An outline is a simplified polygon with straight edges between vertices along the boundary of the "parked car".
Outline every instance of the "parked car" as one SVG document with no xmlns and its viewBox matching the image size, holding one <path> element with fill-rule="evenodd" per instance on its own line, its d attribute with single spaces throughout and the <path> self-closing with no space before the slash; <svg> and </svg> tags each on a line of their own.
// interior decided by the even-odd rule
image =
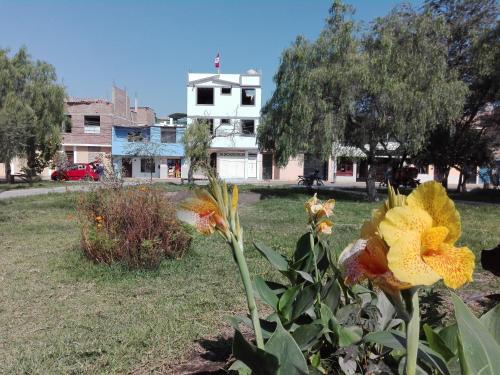
<svg viewBox="0 0 500 375">
<path fill-rule="evenodd" d="M 77 163 L 72 165 L 62 170 L 58 171 L 54 171 L 51 175 L 51 180 L 90 180 L 97 181 L 99 180 L 99 176 L 95 169 L 95 163 Z"/>
</svg>

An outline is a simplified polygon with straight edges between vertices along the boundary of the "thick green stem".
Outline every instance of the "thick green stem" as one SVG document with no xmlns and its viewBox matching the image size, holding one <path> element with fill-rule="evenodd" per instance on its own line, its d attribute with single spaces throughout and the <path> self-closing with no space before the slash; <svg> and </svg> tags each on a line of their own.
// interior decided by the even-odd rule
<svg viewBox="0 0 500 375">
<path fill-rule="evenodd" d="M 313 254 L 313 258 L 315 270 L 315 280 L 317 292 L 316 295 L 316 302 L 318 310 L 320 308 L 321 300 L 321 278 L 317 265 L 317 259 L 316 254 L 314 250 L 315 244 L 313 232 L 311 230 L 310 235 L 310 246 L 312 254 Z"/>
<path fill-rule="evenodd" d="M 235 257 L 237 263 L 239 268 L 240 273 L 243 283 L 246 295 L 248 307 L 253 325 L 256 339 L 257 347 L 264 350 L 264 344 L 262 332 L 258 313 L 249 272 L 245 257 L 243 253 L 243 249 L 242 247 L 234 235 L 233 233 L 231 236 L 231 243 Z"/>
<path fill-rule="evenodd" d="M 407 345 L 406 368 L 406 375 L 416 375 L 417 357 L 418 347 L 419 343 L 420 323 L 419 301 L 418 294 L 418 290 L 414 290 L 411 299 L 411 313 L 409 322 L 407 324 Z"/>
</svg>

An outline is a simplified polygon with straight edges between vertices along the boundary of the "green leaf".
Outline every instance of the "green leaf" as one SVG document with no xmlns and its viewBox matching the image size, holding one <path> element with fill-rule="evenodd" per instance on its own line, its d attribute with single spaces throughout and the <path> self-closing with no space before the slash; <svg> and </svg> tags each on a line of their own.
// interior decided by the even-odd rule
<svg viewBox="0 0 500 375">
<path fill-rule="evenodd" d="M 449 349 L 447 345 L 437 333 L 428 325 L 424 323 L 423 328 L 427 342 L 430 348 L 442 355 L 447 362 L 456 355 Z"/>
<path fill-rule="evenodd" d="M 233 355 L 251 369 L 254 374 L 273 375 L 277 374 L 279 366 L 279 361 L 277 357 L 271 353 L 258 348 L 252 344 L 248 343 L 240 332 L 236 329 L 233 341 Z"/>
<path fill-rule="evenodd" d="M 442 340 L 446 345 L 449 350 L 456 355 L 457 355 L 458 351 L 458 328 L 456 324 L 452 324 L 452 325 L 445 327 L 439 331 L 439 335 Z"/>
<path fill-rule="evenodd" d="M 289 269 L 288 261 L 285 257 L 266 246 L 262 244 L 254 242 L 254 245 L 259 252 L 279 271 L 283 272 L 287 272 Z"/>
<path fill-rule="evenodd" d="M 331 311 L 335 311 L 337 309 L 340 299 L 341 294 L 341 290 L 340 286 L 338 282 L 335 278 L 330 278 L 322 289 L 321 294 L 322 301 L 329 307 Z"/>
<path fill-rule="evenodd" d="M 500 303 L 483 315 L 480 319 L 481 322 L 486 328 L 493 336 L 498 344 L 500 344 Z"/>
<path fill-rule="evenodd" d="M 277 310 L 278 308 L 278 302 L 279 300 L 277 296 L 260 276 L 256 276 L 254 279 L 254 288 L 259 297 L 270 306 Z"/>
<path fill-rule="evenodd" d="M 252 370 L 241 361 L 237 360 L 230 366 L 229 370 L 231 371 L 235 371 L 240 375 L 252 375 Z"/>
<path fill-rule="evenodd" d="M 461 358 L 464 363 L 460 363 L 465 371 L 478 375 L 496 375 L 500 374 L 500 347 L 488 330 L 461 300 L 456 294 L 451 293 L 452 301 L 454 305 L 459 334 L 459 339 L 463 350 Z"/>
<path fill-rule="evenodd" d="M 278 309 L 280 313 L 284 313 L 288 310 L 291 310 L 291 307 L 299 291 L 300 286 L 294 286 L 296 287 L 289 288 L 280 298 L 278 304 Z"/>
<path fill-rule="evenodd" d="M 305 233 L 305 234 L 301 236 L 299 240 L 297 241 L 296 248 L 294 255 L 294 263 L 298 263 L 302 261 L 306 257 L 310 254 L 310 235 L 309 233 Z"/>
<path fill-rule="evenodd" d="M 299 347 L 293 338 L 283 327 L 279 321 L 276 330 L 274 333 L 265 345 L 266 352 L 273 354 L 279 360 L 279 369 L 276 373 L 276 375 L 301 375 L 309 373 L 307 363 Z"/>
<path fill-rule="evenodd" d="M 305 351 L 311 348 L 317 341 L 321 335 L 323 328 L 320 324 L 310 323 L 312 324 L 305 324 L 298 327 L 292 334 L 292 336 L 302 351 Z"/>
<path fill-rule="evenodd" d="M 379 344 L 389 348 L 406 351 L 406 337 L 401 332 L 392 330 L 393 331 L 382 331 L 370 333 L 364 336 L 364 341 L 376 344 Z M 445 360 L 441 355 L 430 348 L 420 343 L 417 356 L 418 360 L 426 364 L 431 368 L 436 368 L 443 374 L 449 375 L 450 373 Z"/>
<path fill-rule="evenodd" d="M 296 270 L 295 270 L 303 279 L 310 282 L 310 283 L 314 283 L 314 281 L 311 275 L 311 274 L 308 273 L 304 271 Z"/>
<path fill-rule="evenodd" d="M 295 301 L 293 304 L 292 311 L 291 319 L 292 321 L 296 319 L 301 315 L 313 305 L 316 293 L 316 285 L 309 285 L 299 292 Z"/>
</svg>

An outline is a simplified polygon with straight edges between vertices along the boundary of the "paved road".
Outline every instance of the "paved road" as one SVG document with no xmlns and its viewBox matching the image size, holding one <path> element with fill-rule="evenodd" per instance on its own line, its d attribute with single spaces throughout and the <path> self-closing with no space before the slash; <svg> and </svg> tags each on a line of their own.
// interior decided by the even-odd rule
<svg viewBox="0 0 500 375">
<path fill-rule="evenodd" d="M 0 200 L 21 197 L 26 197 L 30 196 L 47 194 L 52 193 L 59 193 L 79 191 L 85 191 L 90 189 L 93 186 L 89 184 L 84 184 L 80 185 L 75 185 L 61 186 L 45 188 L 38 188 L 16 189 L 0 192 Z"/>
</svg>

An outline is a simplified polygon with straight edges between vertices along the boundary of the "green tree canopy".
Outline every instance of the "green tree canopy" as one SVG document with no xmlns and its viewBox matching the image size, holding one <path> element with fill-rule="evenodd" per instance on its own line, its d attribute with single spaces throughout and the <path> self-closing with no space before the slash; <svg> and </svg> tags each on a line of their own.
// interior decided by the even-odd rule
<svg viewBox="0 0 500 375">
<path fill-rule="evenodd" d="M 330 15 L 319 39 L 312 43 L 300 38 L 289 48 L 284 51 L 278 72 L 275 77 L 276 92 L 262 110 L 263 124 L 259 130 L 258 139 L 261 148 L 275 150 L 278 164 L 285 165 L 289 157 L 301 152 L 309 152 L 325 159 L 331 155 L 333 144 L 337 142 L 355 146 L 363 150 L 367 156 L 368 167 L 367 188 L 371 200 L 376 198 L 374 167 L 377 147 L 387 148 L 390 141 L 400 145 L 394 153 L 401 162 L 410 154 L 416 153 L 422 146 L 429 131 L 439 122 L 448 122 L 459 115 L 467 88 L 447 68 L 446 52 L 447 28 L 443 19 L 433 17 L 429 12 L 418 13 L 408 6 L 397 7 L 387 16 L 379 18 L 363 33 L 359 33 L 359 27 L 350 19 L 351 9 L 336 0 L 330 10 Z"/>
<path fill-rule="evenodd" d="M 27 174 L 31 176 L 42 171 L 49 164 L 51 159 L 60 146 L 60 128 L 64 118 L 64 105 L 65 91 L 63 87 L 57 83 L 57 78 L 54 66 L 42 61 L 33 61 L 24 47 L 10 58 L 7 50 L 0 50 L 0 114 L 0 127 L 7 132 L 0 137 L 0 160 L 8 165 L 14 156 L 24 156 L 27 161 Z"/>
<path fill-rule="evenodd" d="M 499 114 L 498 108 L 492 111 L 485 111 L 486 104 L 499 100 L 500 70 L 500 23 L 498 22 L 499 8 L 495 0 L 427 0 L 426 7 L 429 12 L 445 21 L 449 31 L 446 43 L 447 65 L 450 72 L 456 73 L 468 90 L 459 118 L 440 122 L 434 132 L 430 133 L 423 149 L 417 157 L 423 162 L 434 164 L 446 187 L 449 168 L 457 168 L 461 173 L 458 186 L 459 191 L 465 189 L 467 174 L 478 165 L 486 165 L 492 160 L 494 148 L 498 148 Z"/>
<path fill-rule="evenodd" d="M 207 121 L 196 120 L 188 126 L 183 137 L 184 150 L 186 158 L 189 160 L 188 182 L 193 183 L 193 175 L 195 170 L 200 167 L 208 165 L 208 152 L 212 139 Z"/>
</svg>

